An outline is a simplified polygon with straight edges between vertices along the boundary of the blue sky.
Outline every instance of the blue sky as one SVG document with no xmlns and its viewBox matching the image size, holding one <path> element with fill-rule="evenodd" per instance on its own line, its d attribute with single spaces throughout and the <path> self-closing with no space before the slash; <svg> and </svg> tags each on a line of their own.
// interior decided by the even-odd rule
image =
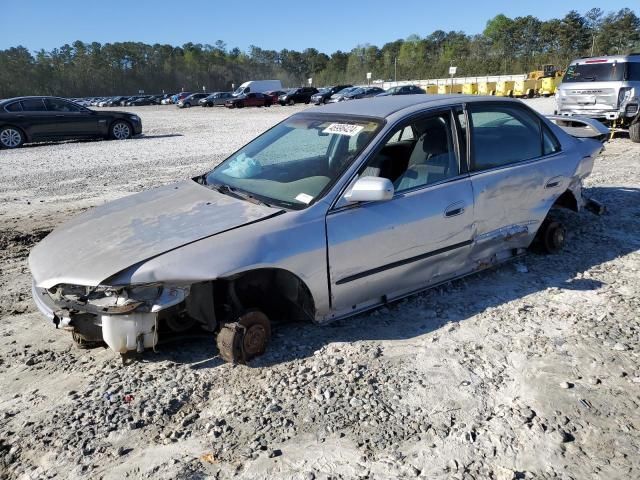
<svg viewBox="0 0 640 480">
<path fill-rule="evenodd" d="M 300 50 L 310 47 L 329 53 L 339 49 L 347 51 L 359 44 L 368 43 L 378 45 L 414 34 L 424 36 L 435 30 L 461 30 L 467 33 L 478 33 L 483 30 L 487 20 L 499 13 L 512 17 L 531 14 L 541 19 L 560 17 L 573 8 L 582 13 L 595 6 L 607 11 L 630 7 L 640 14 L 637 0 L 600 0 L 600 4 L 587 0 L 451 0 L 447 1 L 411 0 L 392 1 L 366 0 L 322 0 L 317 2 L 253 0 L 219 2 L 200 0 L 181 2 L 162 0 L 131 0 L 120 2 L 97 0 L 23 0 L 16 2 L 1 0 L 3 12 L 9 4 L 10 16 L 4 16 L 0 32 L 0 48 L 22 45 L 32 50 L 43 48 L 48 50 L 79 39 L 85 42 L 135 41 L 181 45 L 188 42 L 212 44 L 220 38 L 231 48 L 236 46 L 243 50 L 252 44 L 268 49 L 279 50 L 285 48 Z"/>
</svg>

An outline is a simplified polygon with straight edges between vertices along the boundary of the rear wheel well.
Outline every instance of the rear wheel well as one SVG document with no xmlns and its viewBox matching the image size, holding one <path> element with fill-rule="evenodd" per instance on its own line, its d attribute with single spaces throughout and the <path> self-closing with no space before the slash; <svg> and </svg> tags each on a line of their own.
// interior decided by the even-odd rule
<svg viewBox="0 0 640 480">
<path fill-rule="evenodd" d="M 552 206 L 552 208 L 565 208 L 573 211 L 578 212 L 579 209 L 577 200 L 574 194 L 570 190 L 566 190 L 563 194 L 558 197 Z"/>
<path fill-rule="evenodd" d="M 315 304 L 310 291 L 304 282 L 298 276 L 284 269 L 270 268 L 265 268 L 248 271 L 227 278 L 214 281 L 214 303 L 216 307 L 216 318 L 225 321 L 233 321 L 236 316 L 249 309 L 256 308 L 262 311 L 274 322 L 284 321 L 313 320 L 315 316 Z"/>
</svg>

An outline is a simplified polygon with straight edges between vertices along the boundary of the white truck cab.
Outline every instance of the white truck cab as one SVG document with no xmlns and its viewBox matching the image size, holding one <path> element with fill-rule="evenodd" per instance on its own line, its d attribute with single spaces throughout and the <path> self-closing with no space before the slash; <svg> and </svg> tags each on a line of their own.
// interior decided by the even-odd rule
<svg viewBox="0 0 640 480">
<path fill-rule="evenodd" d="M 640 142 L 640 54 L 582 58 L 571 62 L 556 93 L 556 114 L 564 116 L 584 116 L 600 120 L 610 124 L 617 128 L 628 128 L 630 137 L 635 142 Z"/>
</svg>

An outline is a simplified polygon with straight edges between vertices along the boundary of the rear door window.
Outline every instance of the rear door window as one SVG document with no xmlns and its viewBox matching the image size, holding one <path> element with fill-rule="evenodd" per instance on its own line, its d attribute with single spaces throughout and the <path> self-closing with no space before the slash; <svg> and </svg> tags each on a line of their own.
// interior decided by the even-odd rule
<svg viewBox="0 0 640 480">
<path fill-rule="evenodd" d="M 21 102 L 14 102 L 5 106 L 5 110 L 9 112 L 18 112 L 22 111 L 22 107 L 20 103 Z"/>
<path fill-rule="evenodd" d="M 47 110 L 44 103 L 42 99 L 26 99 L 21 101 L 22 109 L 27 112 L 46 112 Z"/>
<path fill-rule="evenodd" d="M 504 166 L 542 156 L 543 152 L 541 137 L 541 122 L 535 115 L 518 107 L 507 105 L 479 105 L 470 105 L 471 136 L 472 144 L 471 171 L 480 171 Z"/>
<path fill-rule="evenodd" d="M 60 99 L 45 99 L 45 103 L 48 110 L 50 111 L 67 113 L 70 112 L 79 112 L 80 108 L 74 104 Z"/>
</svg>

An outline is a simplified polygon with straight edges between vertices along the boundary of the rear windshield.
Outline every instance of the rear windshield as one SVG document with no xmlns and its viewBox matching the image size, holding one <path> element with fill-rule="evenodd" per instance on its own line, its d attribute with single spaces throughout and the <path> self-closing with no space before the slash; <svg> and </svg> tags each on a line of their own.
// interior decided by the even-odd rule
<svg viewBox="0 0 640 480">
<path fill-rule="evenodd" d="M 570 65 L 567 70 L 563 79 L 563 83 L 593 82 L 604 81 L 623 81 L 625 73 L 625 62 L 614 62 L 612 63 L 600 63 L 588 64 Z"/>
</svg>

